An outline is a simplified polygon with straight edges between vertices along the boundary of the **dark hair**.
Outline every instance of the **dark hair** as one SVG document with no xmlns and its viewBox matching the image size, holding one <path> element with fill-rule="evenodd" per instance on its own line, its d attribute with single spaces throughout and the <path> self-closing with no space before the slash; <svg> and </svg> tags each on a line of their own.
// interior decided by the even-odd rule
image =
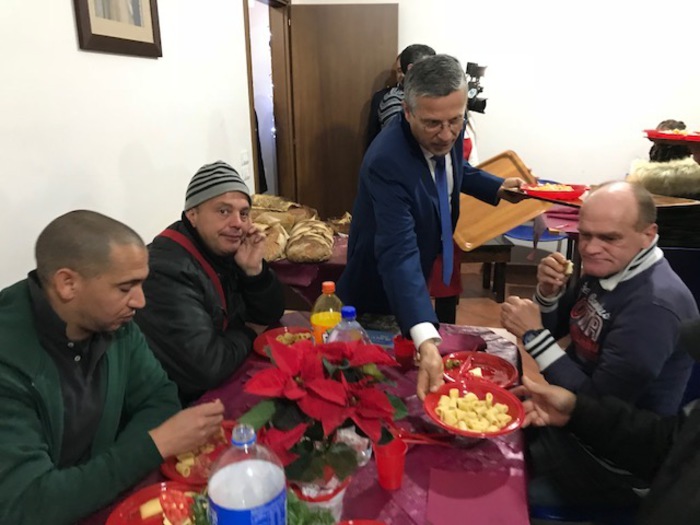
<svg viewBox="0 0 700 525">
<path fill-rule="evenodd" d="M 410 111 L 415 110 L 415 105 L 417 97 L 445 97 L 460 89 L 466 91 L 466 75 L 459 62 L 456 58 L 443 54 L 424 58 L 415 64 L 406 74 L 404 81 L 405 101 Z"/>
<path fill-rule="evenodd" d="M 650 149 L 649 156 L 650 161 L 655 162 L 667 162 L 678 159 L 682 159 L 691 156 L 691 151 L 687 146 L 672 144 L 664 144 L 654 143 Z M 686 130 L 685 122 L 671 119 L 668 119 L 661 122 L 657 125 L 656 130 Z"/>
<path fill-rule="evenodd" d="M 55 219 L 45 227 L 36 241 L 35 254 L 38 275 L 42 283 L 47 283 L 56 271 L 62 268 L 69 268 L 88 278 L 98 275 L 109 267 L 112 244 L 145 246 L 142 239 L 134 230 L 122 223 L 99 213 L 87 210 L 77 210 L 65 214 Z"/>
<path fill-rule="evenodd" d="M 421 59 L 430 56 L 434 56 L 436 53 L 434 49 L 429 46 L 421 44 L 412 44 L 404 49 L 399 56 L 401 69 L 404 74 L 407 74 L 409 65 L 414 64 Z"/>
<path fill-rule="evenodd" d="M 591 194 L 601 189 L 611 185 L 620 184 L 628 186 L 636 202 L 638 215 L 636 226 L 637 231 L 641 231 L 650 225 L 655 223 L 657 219 L 657 209 L 652 195 L 645 187 L 638 183 L 625 181 L 608 181 L 597 186 L 591 190 Z"/>
</svg>

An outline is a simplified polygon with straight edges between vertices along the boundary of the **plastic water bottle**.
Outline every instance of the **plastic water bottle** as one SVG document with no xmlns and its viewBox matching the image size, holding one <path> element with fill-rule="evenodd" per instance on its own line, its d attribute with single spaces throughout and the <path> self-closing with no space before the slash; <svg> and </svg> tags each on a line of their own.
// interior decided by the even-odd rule
<svg viewBox="0 0 700 525">
<path fill-rule="evenodd" d="M 356 309 L 352 306 L 342 306 L 341 311 L 342 320 L 331 331 L 328 336 L 328 342 L 348 342 L 360 340 L 368 345 L 372 343 L 367 333 L 361 325 L 356 320 Z"/>
<path fill-rule="evenodd" d="M 316 301 L 311 312 L 310 321 L 313 329 L 315 342 L 320 345 L 325 342 L 329 331 L 341 321 L 341 309 L 343 305 L 341 301 L 335 294 L 335 283 L 332 281 L 326 281 L 322 283 L 322 294 Z"/>
<path fill-rule="evenodd" d="M 223 454 L 215 463 L 208 484 L 209 518 L 212 525 L 286 525 L 286 484 L 283 466 L 275 454 L 265 447 L 256 443 L 256 433 L 250 425 L 237 425 L 232 432 L 232 447 Z"/>
</svg>

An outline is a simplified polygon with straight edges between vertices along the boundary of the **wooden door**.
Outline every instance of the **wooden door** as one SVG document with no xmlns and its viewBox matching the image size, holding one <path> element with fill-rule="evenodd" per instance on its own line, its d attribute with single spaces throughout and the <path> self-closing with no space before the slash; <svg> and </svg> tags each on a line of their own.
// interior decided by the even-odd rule
<svg viewBox="0 0 700 525">
<path fill-rule="evenodd" d="M 280 173 L 280 189 L 294 187 L 296 200 L 317 209 L 322 218 L 342 215 L 346 211 L 351 211 L 357 188 L 358 174 L 363 154 L 370 99 L 374 91 L 381 88 L 387 71 L 395 61 L 398 43 L 398 4 L 377 4 L 341 5 L 290 5 L 290 55 L 293 122 L 294 164 L 293 184 L 289 184 L 290 173 Z"/>
</svg>

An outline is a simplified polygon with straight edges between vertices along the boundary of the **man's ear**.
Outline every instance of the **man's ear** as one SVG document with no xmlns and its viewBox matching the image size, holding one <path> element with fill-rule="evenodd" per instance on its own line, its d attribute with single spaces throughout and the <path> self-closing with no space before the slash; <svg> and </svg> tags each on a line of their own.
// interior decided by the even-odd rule
<svg viewBox="0 0 700 525">
<path fill-rule="evenodd" d="M 61 268 L 55 272 L 51 280 L 54 288 L 59 298 L 64 302 L 68 302 L 75 298 L 80 279 L 80 275 L 74 270 L 67 268 Z"/>
<path fill-rule="evenodd" d="M 658 232 L 658 226 L 655 222 L 645 228 L 642 233 L 644 234 L 645 238 L 645 248 L 651 245 Z"/>
<path fill-rule="evenodd" d="M 197 211 L 197 207 L 195 207 L 185 211 L 185 215 L 190 222 L 193 226 L 196 226 L 195 221 L 196 221 Z"/>
<path fill-rule="evenodd" d="M 408 122 L 410 115 L 410 111 L 408 106 L 405 100 L 401 102 L 403 107 L 405 117 Z"/>
</svg>

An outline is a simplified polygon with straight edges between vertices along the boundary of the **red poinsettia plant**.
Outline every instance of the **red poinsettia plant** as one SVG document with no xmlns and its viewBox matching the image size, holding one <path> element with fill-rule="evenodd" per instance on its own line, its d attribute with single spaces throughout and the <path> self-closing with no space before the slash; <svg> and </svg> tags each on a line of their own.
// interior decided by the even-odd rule
<svg viewBox="0 0 700 525">
<path fill-rule="evenodd" d="M 266 398 L 249 410 L 239 421 L 253 425 L 258 431 L 258 441 L 273 450 L 285 466 L 287 477 L 290 481 L 302 483 L 325 481 L 332 477 L 342 481 L 357 469 L 361 458 L 356 444 L 346 438 L 347 432 L 365 442 L 384 443 L 392 438 L 388 428 L 393 420 L 406 416 L 406 407 L 399 398 L 386 392 L 385 387 L 390 383 L 378 367 L 399 365 L 381 346 L 359 342 L 338 342 L 315 345 L 307 339 L 290 346 L 271 340 L 268 350 L 272 362 L 271 366 L 256 373 L 245 385 L 246 392 Z"/>
</svg>

